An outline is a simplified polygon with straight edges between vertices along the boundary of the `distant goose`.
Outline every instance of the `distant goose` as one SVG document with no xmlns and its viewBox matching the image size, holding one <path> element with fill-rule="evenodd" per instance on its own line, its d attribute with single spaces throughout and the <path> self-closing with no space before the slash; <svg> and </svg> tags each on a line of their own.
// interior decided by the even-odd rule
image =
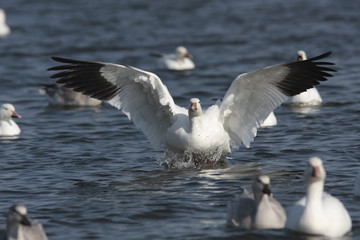
<svg viewBox="0 0 360 240">
<path fill-rule="evenodd" d="M 102 62 L 94 62 L 82 61 L 53 57 L 53 60 L 67 64 L 53 67 L 47 70 L 63 70 L 51 77 L 58 78 L 57 83 L 65 84 L 64 86 L 101 100 L 107 101 L 112 105 L 123 111 L 145 134 L 156 150 L 163 146 L 166 153 L 172 153 L 189 156 L 200 164 L 207 162 L 216 162 L 224 157 L 230 150 L 230 146 L 237 147 L 243 144 L 248 148 L 256 135 L 257 129 L 272 111 L 289 97 L 299 93 L 332 76 L 329 72 L 336 71 L 326 66 L 334 63 L 316 61 L 329 56 L 331 51 L 320 56 L 303 61 L 276 65 L 252 72 L 239 75 L 233 82 L 223 98 L 222 102 L 218 102 L 203 112 L 198 98 L 191 98 L 188 109 L 176 105 L 167 88 L 155 74 L 132 67 Z"/>
<path fill-rule="evenodd" d="M 307 188 L 306 196 L 299 200 L 291 207 L 287 211 L 287 217 L 286 228 L 298 232 L 314 235 L 321 235 L 331 237 L 340 237 L 351 231 L 352 223 L 349 214 L 339 199 L 323 191 L 326 174 L 322 164 L 322 159 L 315 157 L 310 158 L 308 166 L 306 170 L 305 177 Z"/>
<path fill-rule="evenodd" d="M 161 67 L 169 70 L 182 71 L 187 70 L 191 70 L 195 68 L 195 65 L 192 60 L 192 56 L 184 46 L 178 46 L 175 50 L 174 54 L 151 53 L 151 57 L 152 56 L 159 58 L 158 60 Z"/>
<path fill-rule="evenodd" d="M 237 196 L 236 198 L 229 206 L 227 218 L 227 223 L 231 226 L 238 228 L 249 229 L 275 229 L 284 228 L 286 218 L 286 214 L 284 209 L 278 201 L 273 196 L 270 189 L 270 178 L 266 175 L 259 175 L 254 181 L 252 185 L 252 192 L 245 191 L 241 196 Z"/>
<path fill-rule="evenodd" d="M 75 107 L 92 107 L 101 105 L 102 101 L 96 99 L 78 92 L 76 92 L 71 89 L 67 88 L 62 85 L 58 84 L 51 84 L 49 85 L 44 85 L 45 87 L 44 89 L 40 89 L 40 93 L 48 98 L 49 104 L 50 105 L 54 106 Z"/>
<path fill-rule="evenodd" d="M 0 37 L 3 37 L 9 34 L 10 34 L 11 30 L 10 29 L 6 23 L 6 15 L 4 10 L 2 9 L 0 9 Z"/>
<path fill-rule="evenodd" d="M 355 179 L 354 194 L 356 196 L 360 197 L 360 169 Z"/>
<path fill-rule="evenodd" d="M 321 105 L 322 101 L 322 99 L 318 91 L 315 87 L 308 89 L 305 91 L 299 94 L 292 97 L 291 102 L 293 104 L 294 104 L 302 106 L 316 106 Z M 306 53 L 304 51 L 300 50 L 297 52 L 298 56 L 298 61 L 303 61 L 307 59 Z"/>
<path fill-rule="evenodd" d="M 277 125 L 277 119 L 274 113 L 272 111 L 269 115 L 261 125 L 260 127 L 263 128 L 275 126 Z"/>
<path fill-rule="evenodd" d="M 9 210 L 7 217 L 7 227 L 6 225 L 7 239 L 10 240 L 46 240 L 48 239 L 44 230 L 43 229 L 42 224 L 35 220 L 32 220 L 27 217 L 27 210 L 25 206 L 21 205 L 13 205 Z"/>
<path fill-rule="evenodd" d="M 14 136 L 20 134 L 21 130 L 12 118 L 21 118 L 21 115 L 20 115 L 15 112 L 15 108 L 12 104 L 6 103 L 7 104 L 3 104 L 0 110 L 0 136 Z"/>
</svg>

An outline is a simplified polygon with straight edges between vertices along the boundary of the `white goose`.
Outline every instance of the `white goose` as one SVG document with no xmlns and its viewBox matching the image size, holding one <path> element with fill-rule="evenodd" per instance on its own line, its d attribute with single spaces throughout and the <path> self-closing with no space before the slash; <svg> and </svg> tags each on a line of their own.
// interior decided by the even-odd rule
<svg viewBox="0 0 360 240">
<path fill-rule="evenodd" d="M 266 175 L 259 175 L 254 181 L 252 185 L 252 192 L 246 191 L 241 195 L 236 197 L 230 205 L 229 205 L 227 217 L 227 223 L 231 226 L 238 228 L 251 229 L 275 229 L 284 228 L 286 219 L 286 214 L 284 209 L 278 201 L 273 196 L 270 189 L 270 178 Z"/>
<path fill-rule="evenodd" d="M 7 236 L 7 240 L 46 240 L 48 239 L 44 230 L 42 224 L 35 220 L 32 220 L 27 217 L 27 208 L 23 205 L 13 205 L 8 211 L 6 228 Z"/>
<path fill-rule="evenodd" d="M 222 102 L 218 102 L 203 112 L 200 104 L 200 100 L 196 98 L 190 99 L 189 109 L 176 105 L 167 88 L 156 75 L 133 67 L 101 62 L 94 62 L 82 61 L 53 57 L 53 60 L 67 64 L 53 67 L 47 70 L 64 70 L 54 75 L 51 78 L 60 78 L 56 83 L 62 83 L 68 87 L 97 99 L 107 101 L 112 105 L 123 111 L 145 134 L 155 149 L 159 149 L 163 144 L 166 152 L 185 154 L 189 154 L 204 161 L 216 162 L 230 152 L 230 146 L 237 147 L 243 144 L 248 148 L 256 135 L 257 129 L 270 113 L 290 96 L 297 94 L 332 76 L 328 71 L 336 71 L 325 66 L 333 63 L 315 62 L 332 54 L 328 52 L 320 56 L 303 61 L 277 65 L 258 70 L 254 72 L 239 75 L 233 82 L 223 98 Z"/>
<path fill-rule="evenodd" d="M 8 33 L 9 35 L 11 31 L 10 29 L 6 23 L 6 15 L 4 10 L 2 9 L 0 9 L 0 37 L 4 37 L 8 35 Z"/>
<path fill-rule="evenodd" d="M 295 231 L 313 235 L 321 235 L 331 237 L 340 237 L 351 231 L 352 223 L 349 214 L 342 203 L 338 199 L 323 191 L 326 174 L 322 164 L 322 159 L 314 157 L 310 158 L 308 166 L 306 170 L 305 177 L 307 188 L 306 196 L 299 200 L 291 207 L 287 211 L 287 217 L 286 228 Z"/>
<path fill-rule="evenodd" d="M 12 118 L 21 118 L 21 115 L 17 114 L 13 105 L 8 103 L 4 104 L 3 104 L 0 110 L 0 136 L 6 136 L 6 137 L 10 136 L 14 136 L 20 134 L 21 130 Z"/>
<path fill-rule="evenodd" d="M 151 53 L 151 57 L 152 56 L 159 58 L 158 61 L 160 66 L 165 69 L 178 71 L 191 70 L 195 68 L 195 65 L 192 60 L 192 56 L 184 46 L 178 46 L 175 50 L 174 54 Z"/>
<path fill-rule="evenodd" d="M 102 101 L 92 98 L 91 97 L 78 92 L 76 92 L 71 89 L 67 88 L 62 85 L 58 84 L 53 84 L 49 85 L 45 85 L 44 84 L 45 88 L 39 90 L 42 95 L 46 96 L 49 102 L 49 105 L 53 106 L 76 107 L 93 107 L 101 105 Z"/>
<path fill-rule="evenodd" d="M 293 105 L 308 106 L 316 106 L 321 105 L 322 101 L 322 99 L 318 91 L 315 87 L 308 89 L 305 91 L 299 94 L 292 97 L 291 102 Z M 297 52 L 298 56 L 298 61 L 303 61 L 307 59 L 306 53 L 304 51 L 300 50 Z"/>
</svg>

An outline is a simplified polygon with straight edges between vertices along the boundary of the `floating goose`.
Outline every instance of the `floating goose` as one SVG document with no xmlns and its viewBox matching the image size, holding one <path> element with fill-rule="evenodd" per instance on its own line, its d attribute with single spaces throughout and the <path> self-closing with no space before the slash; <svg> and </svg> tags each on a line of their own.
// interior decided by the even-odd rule
<svg viewBox="0 0 360 240">
<path fill-rule="evenodd" d="M 351 231 L 352 223 L 349 214 L 340 200 L 323 191 L 326 174 L 322 164 L 322 159 L 315 157 L 310 158 L 308 166 L 306 170 L 305 177 L 307 188 L 306 196 L 299 200 L 291 207 L 287 211 L 287 217 L 286 228 L 298 232 L 314 235 L 321 235 L 331 237 L 340 237 Z"/>
<path fill-rule="evenodd" d="M 174 54 L 151 53 L 151 57 L 152 56 L 159 58 L 159 63 L 161 67 L 169 70 L 182 71 L 187 70 L 191 70 L 195 68 L 195 65 L 192 60 L 191 61 L 192 56 L 184 46 L 178 46 L 175 50 Z"/>
<path fill-rule="evenodd" d="M 198 162 L 209 161 L 216 162 L 224 157 L 230 150 L 230 145 L 237 148 L 242 144 L 249 147 L 257 133 L 257 129 L 270 113 L 290 96 L 297 94 L 332 76 L 329 72 L 336 70 L 324 66 L 334 63 L 316 61 L 329 56 L 331 51 L 320 56 L 303 61 L 276 65 L 252 72 L 239 75 L 233 82 L 223 98 L 222 102 L 218 102 L 203 112 L 198 98 L 191 98 L 188 109 L 176 105 L 167 88 L 156 75 L 133 67 L 101 62 L 92 62 L 53 57 L 53 60 L 67 64 L 53 67 L 47 70 L 62 70 L 51 78 L 58 78 L 57 83 L 65 84 L 64 86 L 83 93 L 97 99 L 107 101 L 112 105 L 121 110 L 143 131 L 156 150 L 163 146 L 166 152 L 194 157 Z"/>
<path fill-rule="evenodd" d="M 292 97 L 291 102 L 293 105 L 308 106 L 316 106 L 321 105 L 322 101 L 322 99 L 318 91 L 315 87 L 308 89 L 305 91 L 299 94 Z M 298 61 L 303 61 L 307 59 L 306 54 L 304 51 L 300 50 L 297 52 L 298 56 Z"/>
<path fill-rule="evenodd" d="M 10 29 L 6 23 L 6 15 L 4 10 L 2 9 L 0 9 L 0 37 L 3 37 L 9 34 L 10 34 L 11 30 Z"/>
<path fill-rule="evenodd" d="M 284 228 L 286 218 L 286 214 L 284 209 L 278 201 L 273 196 L 270 189 L 270 178 L 266 175 L 259 175 L 254 181 L 252 185 L 252 192 L 246 191 L 241 195 L 236 197 L 234 201 L 229 206 L 227 218 L 227 223 L 231 226 L 238 228 L 251 229 L 275 229 Z"/>
<path fill-rule="evenodd" d="M 27 217 L 27 208 L 23 205 L 13 205 L 9 210 L 7 217 L 7 224 L 6 229 L 7 235 L 7 239 L 12 240 L 46 240 L 48 239 L 44 230 L 42 224 L 35 220 L 32 220 Z"/>
<path fill-rule="evenodd" d="M 92 98 L 91 97 L 78 92 L 76 92 L 71 89 L 67 88 L 62 85 L 58 84 L 51 84 L 49 85 L 44 85 L 45 87 L 44 89 L 40 89 L 40 93 L 43 95 L 47 96 L 49 103 L 49 105 L 55 106 L 80 107 L 93 107 L 101 105 L 102 101 Z"/>
<path fill-rule="evenodd" d="M 20 134 L 21 130 L 12 118 L 21 118 L 21 115 L 17 114 L 13 105 L 9 103 L 5 103 L 7 104 L 3 104 L 0 110 L 0 136 L 6 136 L 6 137 L 10 136 L 14 136 Z"/>
</svg>

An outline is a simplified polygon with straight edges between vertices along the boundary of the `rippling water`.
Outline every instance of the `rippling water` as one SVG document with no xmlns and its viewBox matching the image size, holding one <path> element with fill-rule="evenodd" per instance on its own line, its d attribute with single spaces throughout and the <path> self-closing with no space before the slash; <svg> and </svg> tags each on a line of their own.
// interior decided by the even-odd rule
<svg viewBox="0 0 360 240">
<path fill-rule="evenodd" d="M 240 189 L 250 184 L 254 175 L 263 173 L 271 175 L 274 196 L 286 207 L 304 194 L 303 174 L 307 158 L 316 155 L 323 159 L 327 171 L 326 190 L 341 199 L 349 211 L 353 221 L 352 239 L 360 239 L 360 201 L 352 196 L 354 178 L 359 168 L 359 140 L 360 90 L 359 73 L 360 2 L 348 0 L 290 1 L 245 1 L 149 1 L 141 0 L 117 1 L 113 0 L 87 1 L 1 0 L 1 7 L 5 9 L 12 32 L 7 38 L 0 38 L 0 103 L 12 102 L 23 118 L 16 121 L 23 131 L 19 139 L 0 140 L 0 212 L 4 215 L 12 203 L 23 203 L 28 207 L 30 216 L 39 219 L 44 225 L 50 239 L 294 239 L 304 238 L 284 230 L 240 231 L 225 227 L 226 206 Z M 298 49 L 306 50 L 309 57 L 331 50 L 333 54 L 329 59 L 337 64 L 335 77 L 317 87 L 324 101 L 324 105 L 308 113 L 285 105 L 275 110 L 278 121 L 277 127 L 260 130 L 250 148 L 235 149 L 228 156 L 226 167 L 212 170 L 168 170 L 161 165 L 162 152 L 154 151 L 144 136 L 121 112 L 106 104 L 99 108 L 65 109 L 48 107 L 46 99 L 37 92 L 41 84 L 52 82 L 46 69 L 56 64 L 50 60 L 50 55 L 89 60 L 97 60 L 132 65 L 158 74 L 169 89 L 178 105 L 186 106 L 189 98 L 197 95 L 206 107 L 214 103 L 214 99 L 222 97 L 233 79 L 239 74 L 270 65 L 295 60 Z M 151 51 L 169 52 L 179 45 L 185 45 L 193 55 L 197 68 L 191 72 L 181 73 L 162 71 L 148 55 Z M 6 223 L 3 216 L 0 223 Z"/>
</svg>

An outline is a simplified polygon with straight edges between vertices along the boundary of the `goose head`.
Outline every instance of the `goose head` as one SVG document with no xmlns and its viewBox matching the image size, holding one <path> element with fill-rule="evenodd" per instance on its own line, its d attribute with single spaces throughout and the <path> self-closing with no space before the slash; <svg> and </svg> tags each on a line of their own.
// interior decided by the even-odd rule
<svg viewBox="0 0 360 240">
<path fill-rule="evenodd" d="M 202 109 L 200 104 L 200 100 L 197 98 L 191 98 L 189 102 L 189 106 L 188 110 L 189 116 L 190 117 L 192 118 L 193 117 L 201 116 L 202 114 Z"/>
<path fill-rule="evenodd" d="M 297 60 L 299 61 L 303 61 L 307 59 L 307 57 L 305 51 L 301 50 L 300 49 L 297 53 Z"/>
<path fill-rule="evenodd" d="M 27 217 L 27 210 L 25 206 L 17 204 L 10 207 L 7 217 L 7 220 L 8 228 L 10 228 L 14 225 L 12 224 L 19 224 L 29 226 L 31 226 L 31 222 L 30 221 Z"/>
<path fill-rule="evenodd" d="M 181 46 L 180 46 L 176 48 L 175 53 L 176 59 L 180 59 L 178 60 L 182 59 L 187 58 L 192 58 L 192 56 L 185 47 Z"/>
<path fill-rule="evenodd" d="M 256 177 L 252 185 L 252 188 L 255 198 L 259 200 L 264 194 L 270 196 L 271 196 L 270 181 L 270 180 L 269 176 L 265 175 L 260 175 Z"/>
<path fill-rule="evenodd" d="M 14 118 L 21 118 L 21 115 L 17 114 L 13 105 L 8 103 L 4 104 L 3 104 L 0 110 L 0 119 L 5 121 L 9 120 L 13 117 Z"/>
<path fill-rule="evenodd" d="M 323 167 L 322 161 L 320 158 L 316 157 L 312 157 L 311 159 L 310 157 L 308 164 L 305 174 L 305 176 L 307 183 L 311 183 L 315 182 L 324 181 L 326 177 L 326 173 Z"/>
</svg>

